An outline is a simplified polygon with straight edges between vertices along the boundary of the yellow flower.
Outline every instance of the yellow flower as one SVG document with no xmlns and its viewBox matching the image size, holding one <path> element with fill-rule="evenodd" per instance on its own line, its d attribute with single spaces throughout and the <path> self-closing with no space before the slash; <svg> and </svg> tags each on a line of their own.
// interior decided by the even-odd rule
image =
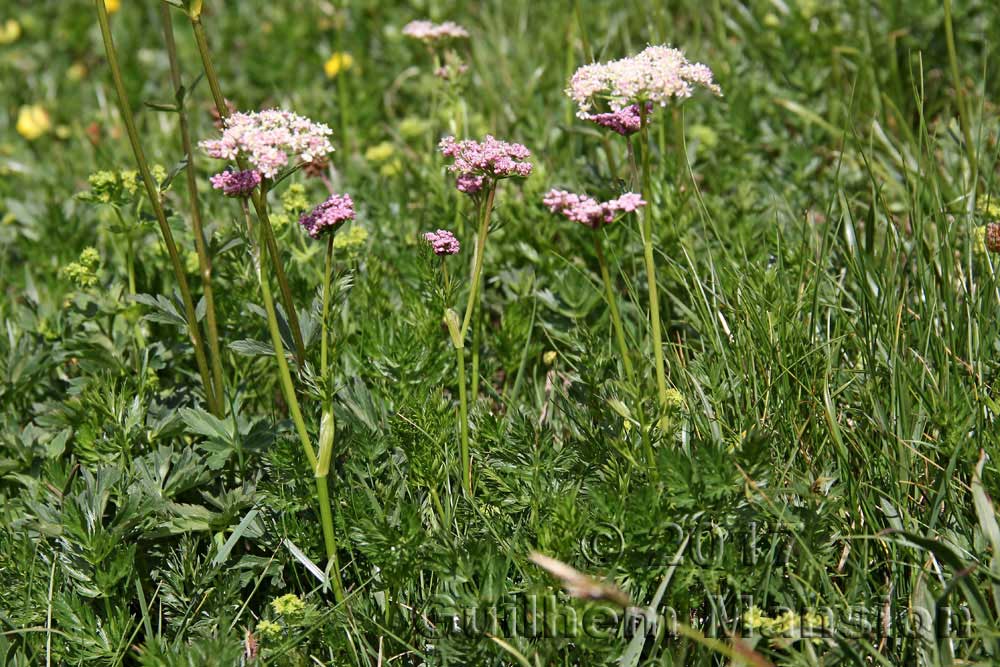
<svg viewBox="0 0 1000 667">
<path fill-rule="evenodd" d="M 105 6 L 109 14 L 117 12 L 120 8 L 121 0 L 105 0 Z"/>
<path fill-rule="evenodd" d="M 28 105 L 20 108 L 16 126 L 16 131 L 29 141 L 33 141 L 51 130 L 52 125 L 51 120 L 46 110 L 40 105 Z"/>
<path fill-rule="evenodd" d="M 324 65 L 324 70 L 327 78 L 334 78 L 340 73 L 351 68 L 353 64 L 353 58 L 349 53 L 343 52 L 338 52 L 331 55 Z"/>
<path fill-rule="evenodd" d="M 9 44 L 18 40 L 22 33 L 21 25 L 16 19 L 9 19 L 0 26 L 0 44 Z"/>
<path fill-rule="evenodd" d="M 555 350 L 548 350 L 543 355 L 543 361 L 545 365 L 550 366 L 556 361 L 558 354 Z"/>
</svg>

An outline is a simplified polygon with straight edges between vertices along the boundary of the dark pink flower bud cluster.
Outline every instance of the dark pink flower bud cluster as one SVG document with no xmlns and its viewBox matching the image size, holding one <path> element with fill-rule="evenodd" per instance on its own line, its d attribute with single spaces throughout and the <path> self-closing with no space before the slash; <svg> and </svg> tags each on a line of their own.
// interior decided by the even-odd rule
<svg viewBox="0 0 1000 667">
<path fill-rule="evenodd" d="M 239 198 L 249 197 L 254 188 L 261 183 L 261 174 L 256 170 L 234 171 L 226 170 L 209 178 L 214 189 L 222 190 L 223 194 L 228 197 Z"/>
<path fill-rule="evenodd" d="M 485 177 L 467 174 L 460 174 L 456 180 L 456 187 L 459 191 L 471 196 L 480 192 L 484 185 Z"/>
<path fill-rule="evenodd" d="M 585 115 L 584 119 L 611 130 L 623 136 L 629 136 L 641 130 L 641 119 L 640 108 L 638 104 L 634 104 L 620 110 L 612 112 Z M 652 103 L 647 103 L 647 118 L 653 107 Z"/>
<path fill-rule="evenodd" d="M 300 217 L 299 223 L 313 239 L 318 239 L 325 233 L 336 229 L 345 222 L 355 218 L 354 204 L 349 194 L 342 195 L 332 194 L 328 199 Z"/>
<path fill-rule="evenodd" d="M 617 198 L 604 202 L 600 202 L 589 196 L 577 194 L 562 190 L 553 189 L 544 196 L 543 203 L 554 213 L 560 214 L 572 221 L 580 223 L 595 229 L 612 222 L 621 214 L 634 211 L 647 204 L 638 193 L 626 193 Z"/>
<path fill-rule="evenodd" d="M 430 245 L 435 254 L 441 256 L 457 254 L 460 250 L 460 244 L 456 237 L 450 231 L 439 229 L 434 232 L 428 232 L 423 235 L 425 239 Z"/>
<path fill-rule="evenodd" d="M 452 136 L 443 138 L 438 147 L 443 155 L 455 160 L 448 168 L 450 172 L 468 176 L 482 176 L 498 179 L 513 177 L 525 177 L 531 174 L 532 166 L 527 160 L 532 153 L 522 144 L 503 142 L 488 134 L 482 142 L 471 140 L 458 141 Z"/>
</svg>

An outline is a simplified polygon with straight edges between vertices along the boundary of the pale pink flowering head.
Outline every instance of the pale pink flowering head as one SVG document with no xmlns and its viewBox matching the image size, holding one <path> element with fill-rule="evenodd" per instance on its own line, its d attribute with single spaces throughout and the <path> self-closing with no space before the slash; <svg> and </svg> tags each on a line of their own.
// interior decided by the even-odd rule
<svg viewBox="0 0 1000 667">
<path fill-rule="evenodd" d="M 456 237 L 450 231 L 439 229 L 434 232 L 428 232 L 423 235 L 435 254 L 441 256 L 452 255 L 457 254 L 460 250 L 460 244 Z"/>
<path fill-rule="evenodd" d="M 443 155 L 455 160 L 447 169 L 452 172 L 467 176 L 481 176 L 496 179 L 512 177 L 527 177 L 532 172 L 532 164 L 526 160 L 532 153 L 522 144 L 503 142 L 488 134 L 482 142 L 471 140 L 458 141 L 452 136 L 443 138 L 438 147 Z"/>
<path fill-rule="evenodd" d="M 460 25 L 450 21 L 439 24 L 426 20 L 414 20 L 403 27 L 402 34 L 429 44 L 435 42 L 456 39 L 464 39 L 469 37 L 468 31 Z"/>
<path fill-rule="evenodd" d="M 543 199 L 543 203 L 551 212 L 559 214 L 572 221 L 578 222 L 593 229 L 596 229 L 612 222 L 622 214 L 634 211 L 647 204 L 638 193 L 626 193 L 617 198 L 604 202 L 600 202 L 589 196 L 577 194 L 562 190 L 553 189 L 547 193 Z"/>
<path fill-rule="evenodd" d="M 223 194 L 228 197 L 239 198 L 249 197 L 254 188 L 261 183 L 261 173 L 255 170 L 236 171 L 226 170 L 209 178 L 214 189 L 222 190 Z"/>
<path fill-rule="evenodd" d="M 308 212 L 300 216 L 299 223 L 313 239 L 318 239 L 325 233 L 333 231 L 347 221 L 355 219 L 355 211 L 353 202 L 349 194 L 344 195 L 332 194 L 329 198 Z"/>
<path fill-rule="evenodd" d="M 205 140 L 198 145 L 211 157 L 231 161 L 244 156 L 265 178 L 274 178 L 293 158 L 308 163 L 324 157 L 335 150 L 327 137 L 333 133 L 329 127 L 288 111 L 276 109 L 270 109 L 260 112 L 237 112 L 227 117 L 221 139 Z"/>
<path fill-rule="evenodd" d="M 673 99 L 683 99 L 691 97 L 696 87 L 703 87 L 717 95 L 721 95 L 721 88 L 714 82 L 711 70 L 705 65 L 688 61 L 680 50 L 664 46 L 649 46 L 637 55 L 604 63 L 595 63 L 581 67 L 573 75 L 565 93 L 579 104 L 578 116 L 588 118 L 595 99 L 606 99 L 611 110 L 617 112 L 633 104 L 651 102 L 664 106 Z"/>
</svg>

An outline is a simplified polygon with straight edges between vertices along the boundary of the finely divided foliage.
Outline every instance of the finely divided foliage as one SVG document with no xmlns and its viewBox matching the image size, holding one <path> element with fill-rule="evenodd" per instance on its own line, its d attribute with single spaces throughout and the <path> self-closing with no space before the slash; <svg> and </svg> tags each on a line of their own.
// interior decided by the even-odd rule
<svg viewBox="0 0 1000 667">
<path fill-rule="evenodd" d="M 997 384 L 1000 373 L 1000 198 L 994 43 L 1000 27 L 997 3 L 549 2 L 330 2 L 38 0 L 0 10 L 0 82 L 7 104 L 0 150 L 0 316 L 0 667 L 47 665 L 667 666 L 992 665 L 1000 661 L 1000 487 Z"/>
</svg>

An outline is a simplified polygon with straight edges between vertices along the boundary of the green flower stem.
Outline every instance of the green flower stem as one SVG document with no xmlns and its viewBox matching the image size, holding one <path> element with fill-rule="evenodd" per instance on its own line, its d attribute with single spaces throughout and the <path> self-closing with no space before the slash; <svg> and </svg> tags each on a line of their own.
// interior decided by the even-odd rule
<svg viewBox="0 0 1000 667">
<path fill-rule="evenodd" d="M 460 410 L 461 456 L 461 462 L 463 474 L 464 487 L 467 494 L 471 499 L 473 490 L 472 485 L 472 468 L 470 452 L 468 426 L 468 408 L 466 390 L 466 382 L 464 356 L 464 347 L 455 347 L 457 358 L 457 377 L 459 390 Z"/>
<path fill-rule="evenodd" d="M 477 239 L 471 286 L 461 330 L 461 336 L 464 341 L 470 325 L 473 312 L 477 304 L 486 242 L 491 214 L 493 207 L 497 183 L 493 181 L 490 185 L 483 209 Z"/>
<path fill-rule="evenodd" d="M 132 295 L 136 294 L 136 284 L 134 262 L 134 243 L 132 237 L 132 229 L 126 223 L 118 207 L 113 204 L 111 207 L 126 238 L 126 262 L 128 285 L 129 294 Z"/>
<path fill-rule="evenodd" d="M 472 352 L 470 400 L 474 404 L 478 401 L 480 356 L 480 346 L 482 331 L 482 307 L 480 306 L 475 309 L 473 318 L 472 333 L 473 338 L 472 345 Z"/>
<path fill-rule="evenodd" d="M 213 289 L 211 281 L 212 269 L 211 261 L 206 245 L 197 184 L 195 162 L 187 114 L 182 101 L 178 107 L 179 125 L 183 150 L 187 163 L 185 171 L 191 207 L 193 233 L 202 281 L 202 287 L 206 308 L 205 319 L 215 393 L 221 409 L 225 410 L 225 392 Z M 169 6 L 165 3 L 160 3 L 161 16 L 173 87 L 176 94 L 183 86 Z"/>
<path fill-rule="evenodd" d="M 632 364 L 621 318 L 614 293 L 606 258 L 604 253 L 599 231 L 594 231 L 593 236 L 594 247 L 596 253 L 605 290 L 606 299 L 610 311 L 616 338 L 627 379 L 630 383 L 635 384 L 635 377 L 634 368 Z"/>
<path fill-rule="evenodd" d="M 593 235 L 594 245 L 599 264 L 607 301 L 619 350 L 627 380 L 634 387 L 638 388 L 633 365 L 632 364 L 621 318 L 600 236 L 601 232 L 595 231 Z M 638 410 L 642 440 L 645 454 L 651 472 L 656 478 L 655 456 L 648 431 L 645 415 L 640 399 Z"/>
<path fill-rule="evenodd" d="M 106 54 L 119 104 L 119 108 L 140 174 L 171 261 L 173 269 L 183 301 L 190 339 L 193 346 L 197 365 L 209 409 L 216 416 L 220 416 L 221 412 L 210 378 L 207 360 L 194 305 L 182 263 L 161 203 L 158 189 L 153 179 L 141 145 L 122 77 L 116 49 L 113 40 L 107 10 L 103 0 L 94 0 Z"/>
<path fill-rule="evenodd" d="M 972 195 L 975 199 L 978 189 L 978 163 L 975 146 L 973 142 L 971 125 L 965 92 L 959 69 L 953 26 L 951 6 L 951 0 L 944 0 L 944 20 L 946 44 L 953 83 L 955 91 L 961 129 L 965 143 L 972 179 Z"/>
<path fill-rule="evenodd" d="M 466 391 L 466 382 L 464 358 L 464 337 L 461 332 L 457 313 L 448 307 L 444 314 L 444 321 L 447 327 L 452 344 L 456 352 L 457 364 L 457 383 L 459 392 L 460 412 L 461 460 L 463 483 L 463 487 L 468 497 L 472 498 L 472 475 L 468 428 L 468 407 Z"/>
<path fill-rule="evenodd" d="M 652 202 L 650 168 L 650 149 L 648 144 L 647 111 L 644 103 L 640 103 L 640 145 L 642 152 L 642 195 L 647 204 L 644 208 L 641 228 L 648 292 L 653 350 L 659 403 L 661 413 L 660 426 L 664 429 L 667 409 L 666 383 L 658 293 L 652 234 Z"/>
<path fill-rule="evenodd" d="M 334 591 L 335 600 L 339 603 L 343 603 L 345 596 L 340 571 L 339 559 L 337 555 L 337 547 L 334 534 L 330 501 L 328 491 L 326 475 L 321 476 L 317 475 L 315 479 L 317 491 L 317 498 L 320 508 L 321 522 L 330 573 Z"/>
<path fill-rule="evenodd" d="M 277 317 L 266 271 L 267 253 L 263 250 L 265 233 L 261 224 L 258 245 L 256 249 L 257 272 L 268 323 L 268 327 L 278 366 L 280 384 L 301 444 L 311 469 L 315 471 L 317 464 L 317 458 L 311 443 L 296 396 L 280 333 Z M 249 212 L 244 202 L 243 210 L 249 230 Z"/>
<path fill-rule="evenodd" d="M 328 362 L 328 319 L 330 295 L 331 291 L 333 258 L 334 252 L 334 233 L 327 234 L 327 241 L 324 270 L 324 282 L 322 308 L 321 331 L 321 351 L 320 376 L 325 382 Z"/>
<path fill-rule="evenodd" d="M 275 271 L 296 350 L 296 358 L 300 366 L 305 361 L 305 347 L 298 318 L 288 280 L 283 267 L 272 227 L 268 216 L 266 197 L 262 187 L 260 192 L 254 191 L 251 195 L 251 200 L 260 223 L 267 250 L 273 259 Z M 189 16 L 205 74 L 220 118 L 228 117 L 229 111 L 220 87 L 201 20 L 200 11 L 190 13 Z M 242 157 L 237 158 L 239 168 L 245 170 L 248 165 Z"/>
</svg>

